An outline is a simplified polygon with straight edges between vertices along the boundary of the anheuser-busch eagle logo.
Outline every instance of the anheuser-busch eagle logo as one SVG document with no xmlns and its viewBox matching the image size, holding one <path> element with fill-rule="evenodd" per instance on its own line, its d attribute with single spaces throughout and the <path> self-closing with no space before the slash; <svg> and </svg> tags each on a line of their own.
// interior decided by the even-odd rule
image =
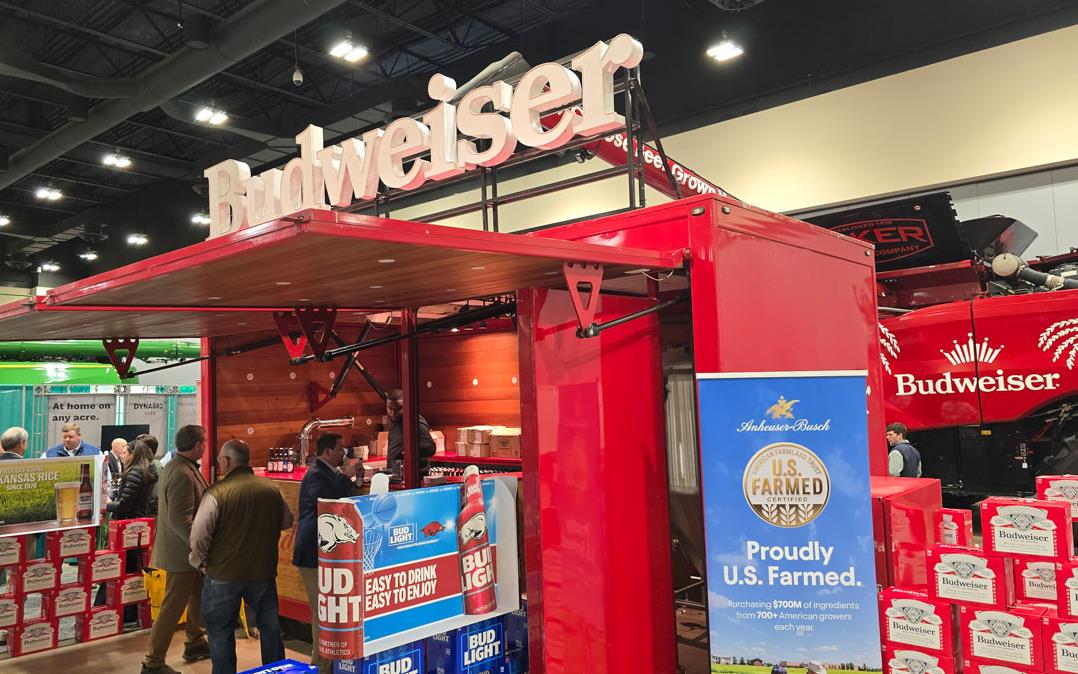
<svg viewBox="0 0 1078 674">
<path fill-rule="evenodd" d="M 944 371 L 940 376 L 919 379 L 915 374 L 896 372 L 901 349 L 898 338 L 888 328 L 879 324 L 880 361 L 886 372 L 894 376 L 897 396 L 928 395 L 945 395 L 981 392 L 990 393 L 994 392 L 1049 391 L 1059 389 L 1060 373 L 1009 374 L 1001 367 L 981 367 L 976 375 L 958 375 Z M 993 345 L 987 337 L 976 343 L 972 333 L 967 333 L 964 342 L 954 338 L 950 349 L 939 349 L 940 356 L 949 366 L 956 367 L 974 363 L 984 366 L 993 366 L 1005 349 L 1005 345 Z M 1078 318 L 1052 324 L 1040 335 L 1038 345 L 1042 351 L 1052 354 L 1052 362 L 1057 362 L 1066 353 L 1066 366 L 1071 369 L 1078 354 Z"/>
</svg>

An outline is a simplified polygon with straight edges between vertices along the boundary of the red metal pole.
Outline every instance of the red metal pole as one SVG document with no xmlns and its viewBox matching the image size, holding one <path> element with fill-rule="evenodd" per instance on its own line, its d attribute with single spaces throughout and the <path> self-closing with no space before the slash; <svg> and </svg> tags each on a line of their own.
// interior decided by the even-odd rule
<svg viewBox="0 0 1078 674">
<path fill-rule="evenodd" d="M 204 454 L 202 458 L 201 469 L 204 476 L 208 482 L 212 480 L 213 457 L 216 450 L 216 395 L 215 377 L 216 360 L 211 357 L 200 362 L 201 376 L 201 424 L 206 432 L 206 438 Z M 201 352 L 203 356 L 211 355 L 213 351 L 212 338 L 201 338 Z"/>
<path fill-rule="evenodd" d="M 403 462 L 405 487 L 410 489 L 419 487 L 421 483 L 418 456 L 418 441 L 417 437 L 419 409 L 418 400 L 418 391 L 419 383 L 417 338 L 413 335 L 402 341 L 400 351 L 401 380 L 403 395 L 402 421 L 403 425 Z M 415 330 L 417 319 L 417 309 L 401 309 L 401 334 L 412 334 Z"/>
</svg>

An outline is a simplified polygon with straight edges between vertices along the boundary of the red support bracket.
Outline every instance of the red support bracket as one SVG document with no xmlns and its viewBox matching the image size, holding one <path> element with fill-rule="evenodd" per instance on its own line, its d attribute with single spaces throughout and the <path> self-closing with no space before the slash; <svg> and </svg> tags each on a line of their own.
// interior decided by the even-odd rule
<svg viewBox="0 0 1078 674">
<path fill-rule="evenodd" d="M 294 314 L 306 339 L 313 353 L 317 358 L 321 358 L 327 349 L 333 330 L 337 313 L 336 307 L 298 307 L 294 309 Z"/>
<path fill-rule="evenodd" d="M 312 414 L 328 403 L 333 397 L 327 389 L 320 384 L 312 381 L 307 384 L 307 394 L 309 410 Z"/>
<path fill-rule="evenodd" d="M 307 337 L 301 334 L 297 339 L 292 339 L 292 334 L 297 323 L 292 312 L 282 311 L 275 311 L 272 315 L 282 341 L 289 355 L 290 359 L 298 358 L 303 355 L 307 345 Z"/>
<path fill-rule="evenodd" d="M 135 358 L 139 342 L 139 338 L 104 338 L 102 342 L 111 363 L 115 369 L 120 379 L 125 379 L 129 376 L 132 364 Z M 116 352 L 124 351 L 125 355 L 121 356 Z"/>
<path fill-rule="evenodd" d="M 598 306 L 598 297 L 603 275 L 603 264 L 564 261 L 563 266 L 563 273 L 578 320 L 579 330 L 584 331 L 593 324 Z"/>
</svg>

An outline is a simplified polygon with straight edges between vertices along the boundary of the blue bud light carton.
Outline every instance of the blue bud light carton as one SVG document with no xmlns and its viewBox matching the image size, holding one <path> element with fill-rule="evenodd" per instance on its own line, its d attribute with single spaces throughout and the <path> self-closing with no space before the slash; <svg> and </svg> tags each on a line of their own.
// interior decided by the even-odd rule
<svg viewBox="0 0 1078 674">
<path fill-rule="evenodd" d="M 503 617 L 495 617 L 427 639 L 428 673 L 433 674 L 501 674 L 505 671 L 506 659 L 505 625 Z"/>
<path fill-rule="evenodd" d="M 334 674 L 426 674 L 424 641 L 417 641 L 410 644 L 386 650 L 361 659 L 334 661 Z"/>
<path fill-rule="evenodd" d="M 239 674 L 317 674 L 317 668 L 307 663 L 303 663 L 290 659 L 286 659 L 244 671 Z"/>
<path fill-rule="evenodd" d="M 509 613 L 504 616 L 507 663 L 508 669 L 507 674 L 517 674 L 528 670 L 528 632 L 526 603 L 522 601 L 520 609 Z"/>
</svg>

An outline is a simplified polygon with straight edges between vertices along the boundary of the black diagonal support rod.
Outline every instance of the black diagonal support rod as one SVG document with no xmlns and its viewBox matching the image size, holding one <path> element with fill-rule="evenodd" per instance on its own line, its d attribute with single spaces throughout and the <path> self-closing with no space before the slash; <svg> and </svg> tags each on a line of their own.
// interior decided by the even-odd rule
<svg viewBox="0 0 1078 674">
<path fill-rule="evenodd" d="M 603 323 L 593 323 L 585 329 L 578 328 L 576 334 L 578 338 L 589 338 L 598 336 L 602 331 L 660 311 L 689 299 L 688 293 L 683 293 L 676 297 L 659 303 L 655 305 L 613 320 Z"/>
<path fill-rule="evenodd" d="M 377 346 L 395 342 L 414 336 L 460 327 L 488 319 L 502 316 L 515 315 L 516 311 L 516 301 L 493 304 L 472 310 L 459 313 L 418 325 L 413 332 L 405 334 L 398 334 L 327 350 L 319 360 L 326 361 Z M 304 355 L 294 359 L 290 361 L 297 366 L 317 359 L 314 355 Z"/>
</svg>

